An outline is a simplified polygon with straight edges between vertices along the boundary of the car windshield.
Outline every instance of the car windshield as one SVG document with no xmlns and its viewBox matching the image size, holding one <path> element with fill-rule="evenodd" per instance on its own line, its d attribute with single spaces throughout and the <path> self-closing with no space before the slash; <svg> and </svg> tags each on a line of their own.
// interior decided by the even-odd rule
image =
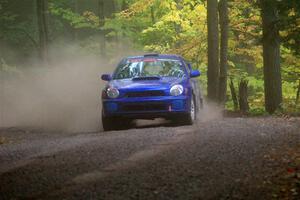
<svg viewBox="0 0 300 200">
<path fill-rule="evenodd" d="M 183 67 L 180 61 L 179 60 L 165 59 L 157 59 L 150 58 L 146 59 L 129 59 L 119 65 L 115 73 L 113 78 L 116 79 L 125 79 L 141 77 L 150 77 L 154 76 L 165 77 L 176 77 L 181 78 L 185 77 L 185 72 Z"/>
</svg>

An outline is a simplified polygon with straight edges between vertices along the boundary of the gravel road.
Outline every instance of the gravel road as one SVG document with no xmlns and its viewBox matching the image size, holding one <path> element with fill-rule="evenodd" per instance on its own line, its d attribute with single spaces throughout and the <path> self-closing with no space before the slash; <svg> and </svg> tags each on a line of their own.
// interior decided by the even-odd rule
<svg viewBox="0 0 300 200">
<path fill-rule="evenodd" d="M 16 129 L 0 129 L 0 137 L 4 138 L 4 144 L 0 145 L 0 199 L 118 199 L 122 200 L 131 199 L 161 199 L 165 200 L 190 199 L 273 199 L 270 181 L 276 170 L 281 165 L 267 158 L 270 155 L 278 150 L 282 151 L 286 148 L 296 147 L 300 145 L 300 118 L 285 119 L 269 117 L 263 118 L 226 118 L 215 120 L 206 120 L 195 126 L 171 127 L 168 123 L 144 125 L 131 130 L 93 133 L 51 133 L 35 131 L 24 131 Z"/>
</svg>

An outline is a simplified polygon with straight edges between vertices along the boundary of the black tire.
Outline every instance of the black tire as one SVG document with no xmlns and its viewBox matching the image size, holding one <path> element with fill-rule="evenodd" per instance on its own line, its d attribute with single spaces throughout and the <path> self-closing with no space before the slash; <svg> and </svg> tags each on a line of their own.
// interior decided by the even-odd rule
<svg viewBox="0 0 300 200">
<path fill-rule="evenodd" d="M 190 110 L 188 114 L 187 114 L 185 119 L 187 120 L 185 121 L 187 125 L 193 125 L 195 123 L 197 116 L 197 106 L 194 95 L 193 94 L 191 99 L 190 106 Z"/>
<path fill-rule="evenodd" d="M 186 114 L 180 115 L 182 116 L 178 116 L 173 120 L 174 122 L 175 123 L 181 125 L 193 125 L 195 122 L 197 118 L 197 114 L 196 103 L 194 95 L 193 95 L 191 99 L 190 111 Z"/>
<path fill-rule="evenodd" d="M 103 114 L 102 117 L 102 122 L 103 130 L 105 131 L 122 130 L 130 129 L 133 125 L 133 120 L 131 119 L 122 118 L 112 117 L 105 117 Z"/>
<path fill-rule="evenodd" d="M 106 117 L 102 115 L 102 122 L 103 130 L 106 131 L 111 131 L 116 129 L 115 119 L 111 117 Z"/>
</svg>

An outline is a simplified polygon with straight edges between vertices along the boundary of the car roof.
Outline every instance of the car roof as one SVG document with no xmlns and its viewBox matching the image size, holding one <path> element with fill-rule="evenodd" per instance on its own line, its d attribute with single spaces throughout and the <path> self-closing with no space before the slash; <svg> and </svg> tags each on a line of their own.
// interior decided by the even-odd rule
<svg viewBox="0 0 300 200">
<path fill-rule="evenodd" d="M 168 59 L 176 59 L 180 60 L 184 59 L 180 56 L 175 54 L 158 54 L 152 53 L 154 54 L 148 54 L 136 56 L 130 56 L 126 58 L 129 59 L 141 59 L 150 57 L 153 58 Z"/>
</svg>

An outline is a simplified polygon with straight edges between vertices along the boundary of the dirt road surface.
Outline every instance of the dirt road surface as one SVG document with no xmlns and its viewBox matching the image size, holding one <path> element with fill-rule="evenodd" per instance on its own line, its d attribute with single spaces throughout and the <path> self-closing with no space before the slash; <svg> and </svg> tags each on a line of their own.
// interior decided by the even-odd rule
<svg viewBox="0 0 300 200">
<path fill-rule="evenodd" d="M 228 118 L 204 121 L 195 126 L 172 127 L 167 123 L 154 123 L 129 130 L 107 132 L 83 133 L 67 133 L 23 130 L 14 128 L 8 129 L 0 129 L 0 135 L 2 143 L 0 147 L 0 199 L 107 199 L 111 200 L 142 199 L 241 199 L 272 199 L 278 197 L 272 192 L 273 185 L 272 181 L 276 174 L 283 166 L 270 157 L 278 151 L 283 152 L 288 148 L 295 148 L 300 147 L 300 118 L 283 119 L 279 118 L 267 117 L 265 118 Z M 296 193 L 293 198 L 299 198 Z"/>
</svg>

